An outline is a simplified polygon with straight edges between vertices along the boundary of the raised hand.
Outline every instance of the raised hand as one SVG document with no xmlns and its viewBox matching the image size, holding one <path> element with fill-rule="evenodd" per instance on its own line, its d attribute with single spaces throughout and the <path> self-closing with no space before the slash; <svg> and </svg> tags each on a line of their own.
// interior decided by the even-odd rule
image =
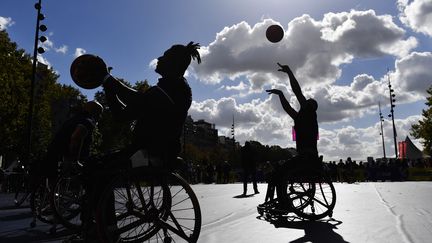
<svg viewBox="0 0 432 243">
<path fill-rule="evenodd" d="M 279 70 L 278 68 L 278 71 L 284 72 L 288 74 L 292 73 L 292 72 L 288 65 L 283 65 L 279 63 L 277 63 L 280 68 Z"/>
<path fill-rule="evenodd" d="M 281 90 L 277 89 L 270 89 L 265 91 L 268 92 L 269 96 L 271 94 L 282 95 L 283 93 Z"/>
</svg>

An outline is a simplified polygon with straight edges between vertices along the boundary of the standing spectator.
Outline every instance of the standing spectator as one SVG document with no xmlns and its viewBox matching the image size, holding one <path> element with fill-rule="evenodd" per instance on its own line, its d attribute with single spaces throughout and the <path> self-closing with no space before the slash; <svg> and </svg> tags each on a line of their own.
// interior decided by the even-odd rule
<svg viewBox="0 0 432 243">
<path fill-rule="evenodd" d="M 343 182 L 345 178 L 344 176 L 345 172 L 345 166 L 342 159 L 340 159 L 338 165 L 337 163 L 337 167 L 338 181 L 342 183 L 343 183 Z"/>
<path fill-rule="evenodd" d="M 221 162 L 219 161 L 216 165 L 216 183 L 218 184 L 222 183 L 223 173 L 223 162 Z"/>
<path fill-rule="evenodd" d="M 231 166 L 229 162 L 228 161 L 224 161 L 223 166 L 223 182 L 224 184 L 229 183 L 230 180 L 229 179 L 231 168 Z"/>
<path fill-rule="evenodd" d="M 243 196 L 247 195 L 247 185 L 249 177 L 250 175 L 253 185 L 254 193 L 257 194 L 259 193 L 257 186 L 256 175 L 256 157 L 255 152 L 250 142 L 248 140 L 243 147 L 241 149 L 241 159 L 243 171 Z"/>
</svg>

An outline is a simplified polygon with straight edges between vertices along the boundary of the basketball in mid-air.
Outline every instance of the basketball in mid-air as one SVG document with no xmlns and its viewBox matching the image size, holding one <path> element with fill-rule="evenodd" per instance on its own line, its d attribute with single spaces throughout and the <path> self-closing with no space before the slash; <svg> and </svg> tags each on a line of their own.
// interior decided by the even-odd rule
<svg viewBox="0 0 432 243">
<path fill-rule="evenodd" d="M 105 62 L 102 59 L 95 55 L 88 54 L 84 54 L 76 58 L 72 63 L 70 69 L 70 73 L 73 80 L 76 84 L 82 88 L 87 89 L 93 89 L 101 85 L 103 81 L 104 75 L 108 74 L 107 69 Z"/>
<path fill-rule="evenodd" d="M 284 31 L 282 27 L 279 25 L 272 25 L 268 27 L 266 31 L 266 37 L 269 41 L 273 43 L 277 43 L 277 42 L 281 41 L 284 35 Z"/>
</svg>

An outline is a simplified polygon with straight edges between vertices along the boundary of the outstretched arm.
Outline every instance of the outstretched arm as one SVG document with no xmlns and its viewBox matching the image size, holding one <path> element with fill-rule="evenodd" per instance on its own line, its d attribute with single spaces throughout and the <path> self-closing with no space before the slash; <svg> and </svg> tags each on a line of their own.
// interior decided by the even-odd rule
<svg viewBox="0 0 432 243">
<path fill-rule="evenodd" d="M 108 103 L 111 110 L 114 114 L 114 117 L 119 120 L 127 121 L 136 119 L 138 113 L 136 108 L 139 108 L 140 100 L 140 95 L 144 95 L 139 93 L 135 90 L 128 87 L 113 77 L 109 77 L 107 81 L 103 85 Z"/>
<path fill-rule="evenodd" d="M 277 89 L 271 89 L 269 90 L 265 90 L 270 94 L 274 94 L 278 95 L 282 106 L 285 111 L 289 114 L 291 118 L 295 119 L 296 115 L 297 117 L 297 112 L 293 109 L 285 97 L 282 91 Z"/>
<path fill-rule="evenodd" d="M 289 67 L 288 65 L 281 65 L 280 63 L 276 63 L 278 64 L 280 68 L 278 71 L 284 72 L 288 74 L 290 80 L 290 84 L 293 91 L 295 95 L 301 106 L 304 106 L 306 102 L 306 98 L 304 96 L 302 92 L 299 84 L 293 73 Z"/>
</svg>

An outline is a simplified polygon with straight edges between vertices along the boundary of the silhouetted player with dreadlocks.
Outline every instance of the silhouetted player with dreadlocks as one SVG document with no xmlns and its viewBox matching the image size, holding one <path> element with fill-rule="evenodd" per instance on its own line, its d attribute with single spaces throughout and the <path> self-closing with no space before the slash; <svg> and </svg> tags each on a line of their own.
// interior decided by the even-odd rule
<svg viewBox="0 0 432 243">
<path fill-rule="evenodd" d="M 145 150 L 148 157 L 157 158 L 169 162 L 175 161 L 181 149 L 180 138 L 187 113 L 192 101 L 192 91 L 183 75 L 193 59 L 200 63 L 199 44 L 191 42 L 186 45 L 174 45 L 166 51 L 159 57 L 155 71 L 162 76 L 157 84 L 144 92 L 139 92 L 128 87 L 118 80 L 110 75 L 107 69 L 97 75 L 102 80 L 108 103 L 114 117 L 122 121 L 135 121 L 132 142 L 130 146 L 119 152 L 108 156 L 103 162 L 104 166 L 111 169 L 124 167 L 123 162 L 127 160 L 139 150 Z M 86 184 L 93 196 L 87 200 L 92 204 L 92 210 L 94 210 L 103 187 L 109 179 L 92 176 Z M 110 224 L 116 225 L 115 221 L 114 208 L 112 208 Z M 83 216 L 83 222 L 91 222 L 89 213 Z M 84 239 L 93 238 L 90 231 L 87 235 L 84 231 Z"/>
<path fill-rule="evenodd" d="M 284 206 L 285 205 L 286 185 L 286 174 L 282 174 L 290 167 L 295 166 L 309 166 L 301 163 L 313 163 L 318 161 L 317 139 L 318 135 L 318 126 L 316 110 L 317 110 L 318 106 L 317 102 L 313 99 L 306 99 L 303 94 L 297 80 L 288 65 L 282 65 L 278 63 L 279 67 L 278 71 L 287 73 L 289 77 L 291 87 L 296 97 L 300 104 L 300 110 L 298 111 L 293 109 L 285 97 L 281 90 L 275 89 L 265 90 L 270 94 L 274 94 L 278 95 L 283 108 L 286 112 L 294 121 L 294 127 L 296 134 L 296 147 L 298 155 L 293 159 L 285 164 L 282 169 L 276 171 L 277 175 L 275 176 L 278 181 L 277 190 L 278 197 Z"/>
</svg>

